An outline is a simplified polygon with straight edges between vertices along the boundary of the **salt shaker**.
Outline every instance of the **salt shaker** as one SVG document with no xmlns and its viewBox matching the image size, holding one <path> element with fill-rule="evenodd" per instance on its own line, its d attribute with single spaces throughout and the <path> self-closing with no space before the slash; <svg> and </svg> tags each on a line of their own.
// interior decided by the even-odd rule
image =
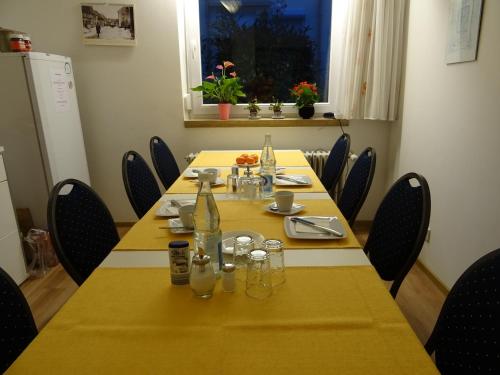
<svg viewBox="0 0 500 375">
<path fill-rule="evenodd" d="M 216 276 L 210 260 L 210 256 L 201 254 L 197 254 L 193 256 L 189 279 L 190 286 L 196 296 L 202 298 L 208 298 L 212 297 L 216 281 Z"/>
<path fill-rule="evenodd" d="M 231 169 L 231 174 L 227 176 L 227 183 L 226 187 L 228 196 L 229 195 L 236 195 L 238 192 L 239 183 L 238 185 L 239 174 L 239 170 L 238 166 L 233 166 Z"/>
<path fill-rule="evenodd" d="M 223 291 L 226 292 L 234 292 L 235 290 L 236 283 L 235 276 L 235 272 L 236 268 L 234 264 L 231 263 L 227 263 L 223 265 L 222 272 L 223 270 L 222 277 L 222 281 Z"/>
</svg>

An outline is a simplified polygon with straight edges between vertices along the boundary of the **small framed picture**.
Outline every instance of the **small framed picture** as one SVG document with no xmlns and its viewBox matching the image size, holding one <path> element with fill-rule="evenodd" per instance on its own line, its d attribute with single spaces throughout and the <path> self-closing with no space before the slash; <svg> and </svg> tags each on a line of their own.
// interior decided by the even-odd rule
<svg viewBox="0 0 500 375">
<path fill-rule="evenodd" d="M 85 3 L 81 4 L 82 22 L 82 36 L 84 44 L 95 45 L 136 46 L 136 40 L 134 10 L 134 4 Z"/>
<path fill-rule="evenodd" d="M 476 61 L 483 4 L 483 0 L 450 0 L 450 10 L 448 28 L 448 36 L 446 54 L 446 63 L 449 64 L 472 61 Z"/>
</svg>

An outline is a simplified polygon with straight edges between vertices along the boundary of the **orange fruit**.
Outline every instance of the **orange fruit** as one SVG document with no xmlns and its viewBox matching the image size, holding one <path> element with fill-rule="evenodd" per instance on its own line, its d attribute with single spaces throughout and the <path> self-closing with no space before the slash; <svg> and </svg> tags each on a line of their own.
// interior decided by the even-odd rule
<svg viewBox="0 0 500 375">
<path fill-rule="evenodd" d="M 239 164 L 245 164 L 246 162 L 246 158 L 241 156 L 236 158 L 236 163 Z"/>
<path fill-rule="evenodd" d="M 257 154 L 253 154 L 249 156 L 252 157 L 254 160 L 255 158 L 255 163 L 257 163 L 259 159 L 259 156 Z"/>
</svg>

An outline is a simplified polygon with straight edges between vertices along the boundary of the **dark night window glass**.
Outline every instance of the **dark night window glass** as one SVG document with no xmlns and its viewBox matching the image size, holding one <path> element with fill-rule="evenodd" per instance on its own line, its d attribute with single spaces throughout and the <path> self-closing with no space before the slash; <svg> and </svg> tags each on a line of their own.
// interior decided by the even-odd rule
<svg viewBox="0 0 500 375">
<path fill-rule="evenodd" d="M 306 81 L 317 83 L 320 95 L 320 102 L 328 102 L 328 82 L 332 0 L 199 0 L 200 24 L 200 33 L 202 49 L 202 73 L 204 78 L 214 72 L 219 73 L 214 67 L 223 60 L 232 61 L 236 66 L 236 70 L 244 85 L 247 97 L 239 101 L 245 102 L 256 96 L 260 102 L 271 102 L 273 96 L 285 102 L 292 102 L 289 91 L 297 82 Z M 204 103 L 211 103 L 205 99 Z"/>
</svg>

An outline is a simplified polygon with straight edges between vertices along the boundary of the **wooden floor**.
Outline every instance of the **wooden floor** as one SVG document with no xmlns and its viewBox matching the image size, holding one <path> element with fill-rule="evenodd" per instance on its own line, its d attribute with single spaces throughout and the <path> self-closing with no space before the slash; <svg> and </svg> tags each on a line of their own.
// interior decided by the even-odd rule
<svg viewBox="0 0 500 375">
<path fill-rule="evenodd" d="M 434 325 L 446 295 L 433 281 L 423 269 L 421 265 L 417 263 L 408 274 L 399 291 L 396 300 L 400 308 L 421 341 L 425 343 Z M 29 279 L 20 286 L 27 299 L 33 313 L 37 325 L 40 330 L 64 304 L 76 290 L 77 286 L 59 264 L 52 269 L 48 275 L 41 279 Z M 353 228 L 356 235 L 363 246 L 366 241 L 369 228 L 362 223 Z M 120 227 L 119 231 L 121 236 L 129 229 Z"/>
</svg>

